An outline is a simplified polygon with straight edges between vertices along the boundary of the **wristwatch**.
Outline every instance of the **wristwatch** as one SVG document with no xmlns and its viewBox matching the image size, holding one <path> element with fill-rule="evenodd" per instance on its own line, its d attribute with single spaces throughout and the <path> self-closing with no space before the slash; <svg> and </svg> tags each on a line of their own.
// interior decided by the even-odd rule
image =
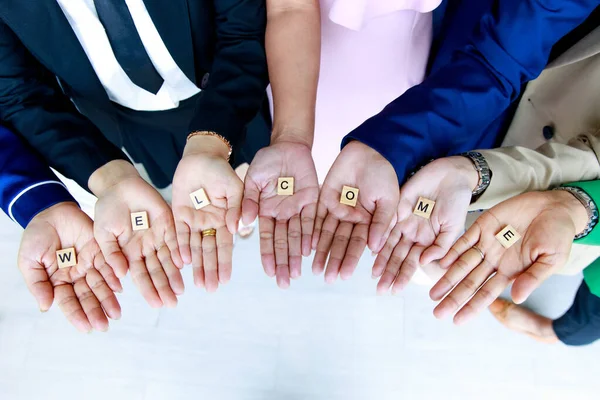
<svg viewBox="0 0 600 400">
<path fill-rule="evenodd" d="M 575 236 L 574 240 L 582 239 L 590 233 L 594 228 L 597 224 L 599 219 L 599 212 L 598 208 L 596 204 L 590 196 L 583 190 L 577 187 L 567 186 L 563 186 L 553 189 L 556 190 L 560 190 L 567 191 L 580 201 L 585 208 L 588 214 L 589 222 L 585 229 L 580 233 Z"/>
<path fill-rule="evenodd" d="M 487 162 L 482 154 L 473 150 L 468 152 L 462 153 L 459 155 L 468 158 L 472 162 L 474 167 L 478 174 L 479 178 L 478 184 L 472 193 L 472 202 L 475 202 L 485 191 L 489 187 L 492 177 L 492 173 Z"/>
</svg>

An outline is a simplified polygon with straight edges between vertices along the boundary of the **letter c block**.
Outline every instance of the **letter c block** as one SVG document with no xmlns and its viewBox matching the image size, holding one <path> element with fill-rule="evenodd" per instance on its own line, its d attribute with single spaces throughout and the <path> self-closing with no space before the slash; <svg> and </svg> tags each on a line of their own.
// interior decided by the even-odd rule
<svg viewBox="0 0 600 400">
<path fill-rule="evenodd" d="M 292 177 L 280 177 L 278 179 L 277 194 L 286 196 L 293 195 L 294 193 L 294 178 Z"/>
</svg>

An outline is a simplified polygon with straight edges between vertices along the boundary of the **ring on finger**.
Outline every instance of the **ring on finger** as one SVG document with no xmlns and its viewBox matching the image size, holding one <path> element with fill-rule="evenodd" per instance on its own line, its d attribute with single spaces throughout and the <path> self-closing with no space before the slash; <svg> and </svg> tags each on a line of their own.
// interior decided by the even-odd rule
<svg viewBox="0 0 600 400">
<path fill-rule="evenodd" d="M 485 258 L 485 256 L 483 252 L 480 248 L 475 245 L 471 247 L 473 248 L 472 249 L 476 250 L 479 254 L 481 258 L 481 260 L 482 262 Z"/>
<path fill-rule="evenodd" d="M 216 236 L 217 230 L 213 228 L 209 228 L 211 229 L 202 230 L 201 233 L 201 237 L 212 236 Z"/>
</svg>

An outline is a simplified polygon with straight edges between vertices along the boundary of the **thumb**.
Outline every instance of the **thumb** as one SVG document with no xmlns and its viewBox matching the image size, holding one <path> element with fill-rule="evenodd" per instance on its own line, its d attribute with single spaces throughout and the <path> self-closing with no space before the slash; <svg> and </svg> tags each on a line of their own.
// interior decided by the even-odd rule
<svg viewBox="0 0 600 400">
<path fill-rule="evenodd" d="M 563 266 L 566 262 L 566 257 L 561 257 L 557 260 L 556 254 L 545 254 L 538 258 L 534 264 L 516 278 L 512 286 L 511 293 L 511 297 L 516 304 L 521 304 L 547 279 L 559 268 Z"/>
<path fill-rule="evenodd" d="M 258 186 L 254 180 L 248 175 L 245 181 L 243 198 L 242 209 L 242 220 L 244 225 L 248 225 L 252 223 L 257 217 L 259 212 L 259 208 L 260 190 Z"/>
<path fill-rule="evenodd" d="M 40 311 L 45 312 L 49 310 L 53 302 L 54 296 L 54 290 L 44 266 L 36 261 L 19 259 L 19 268 L 25 280 L 27 287 L 36 300 Z"/>
<path fill-rule="evenodd" d="M 390 227 L 392 221 L 396 214 L 397 201 L 385 199 L 380 199 L 377 203 L 377 207 L 374 214 L 369 231 L 368 244 L 369 249 L 373 252 L 378 253 L 382 248 L 385 243 L 384 238 Z"/>
<path fill-rule="evenodd" d="M 420 261 L 421 265 L 427 265 L 436 260 L 440 260 L 447 254 L 449 250 L 452 245 L 460 235 L 461 232 L 460 229 L 455 229 L 445 230 L 442 227 L 442 231 L 438 234 L 434 243 L 424 251 L 421 257 Z"/>
<path fill-rule="evenodd" d="M 241 217 L 242 211 L 242 207 L 243 187 L 242 183 L 238 178 L 237 182 L 231 184 L 236 186 L 227 199 L 226 225 L 230 233 L 234 235 L 237 233 L 239 221 Z"/>
<path fill-rule="evenodd" d="M 124 277 L 127 273 L 128 269 L 128 262 L 121 250 L 117 238 L 113 233 L 101 228 L 95 230 L 95 237 L 97 242 L 106 261 L 114 271 L 116 276 L 120 278 Z"/>
</svg>

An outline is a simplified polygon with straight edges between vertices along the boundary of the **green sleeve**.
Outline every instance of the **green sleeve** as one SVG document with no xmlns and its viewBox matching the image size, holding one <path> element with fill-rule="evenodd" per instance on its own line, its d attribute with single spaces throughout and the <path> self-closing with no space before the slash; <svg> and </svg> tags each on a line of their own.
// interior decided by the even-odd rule
<svg viewBox="0 0 600 400">
<path fill-rule="evenodd" d="M 594 180 L 596 181 L 578 182 L 565 184 L 561 186 L 573 187 L 577 187 L 585 191 L 592 199 L 600 210 L 600 180 Z M 581 239 L 574 241 L 578 244 L 591 245 L 600 245 L 600 222 L 596 226 L 588 235 Z"/>
</svg>

